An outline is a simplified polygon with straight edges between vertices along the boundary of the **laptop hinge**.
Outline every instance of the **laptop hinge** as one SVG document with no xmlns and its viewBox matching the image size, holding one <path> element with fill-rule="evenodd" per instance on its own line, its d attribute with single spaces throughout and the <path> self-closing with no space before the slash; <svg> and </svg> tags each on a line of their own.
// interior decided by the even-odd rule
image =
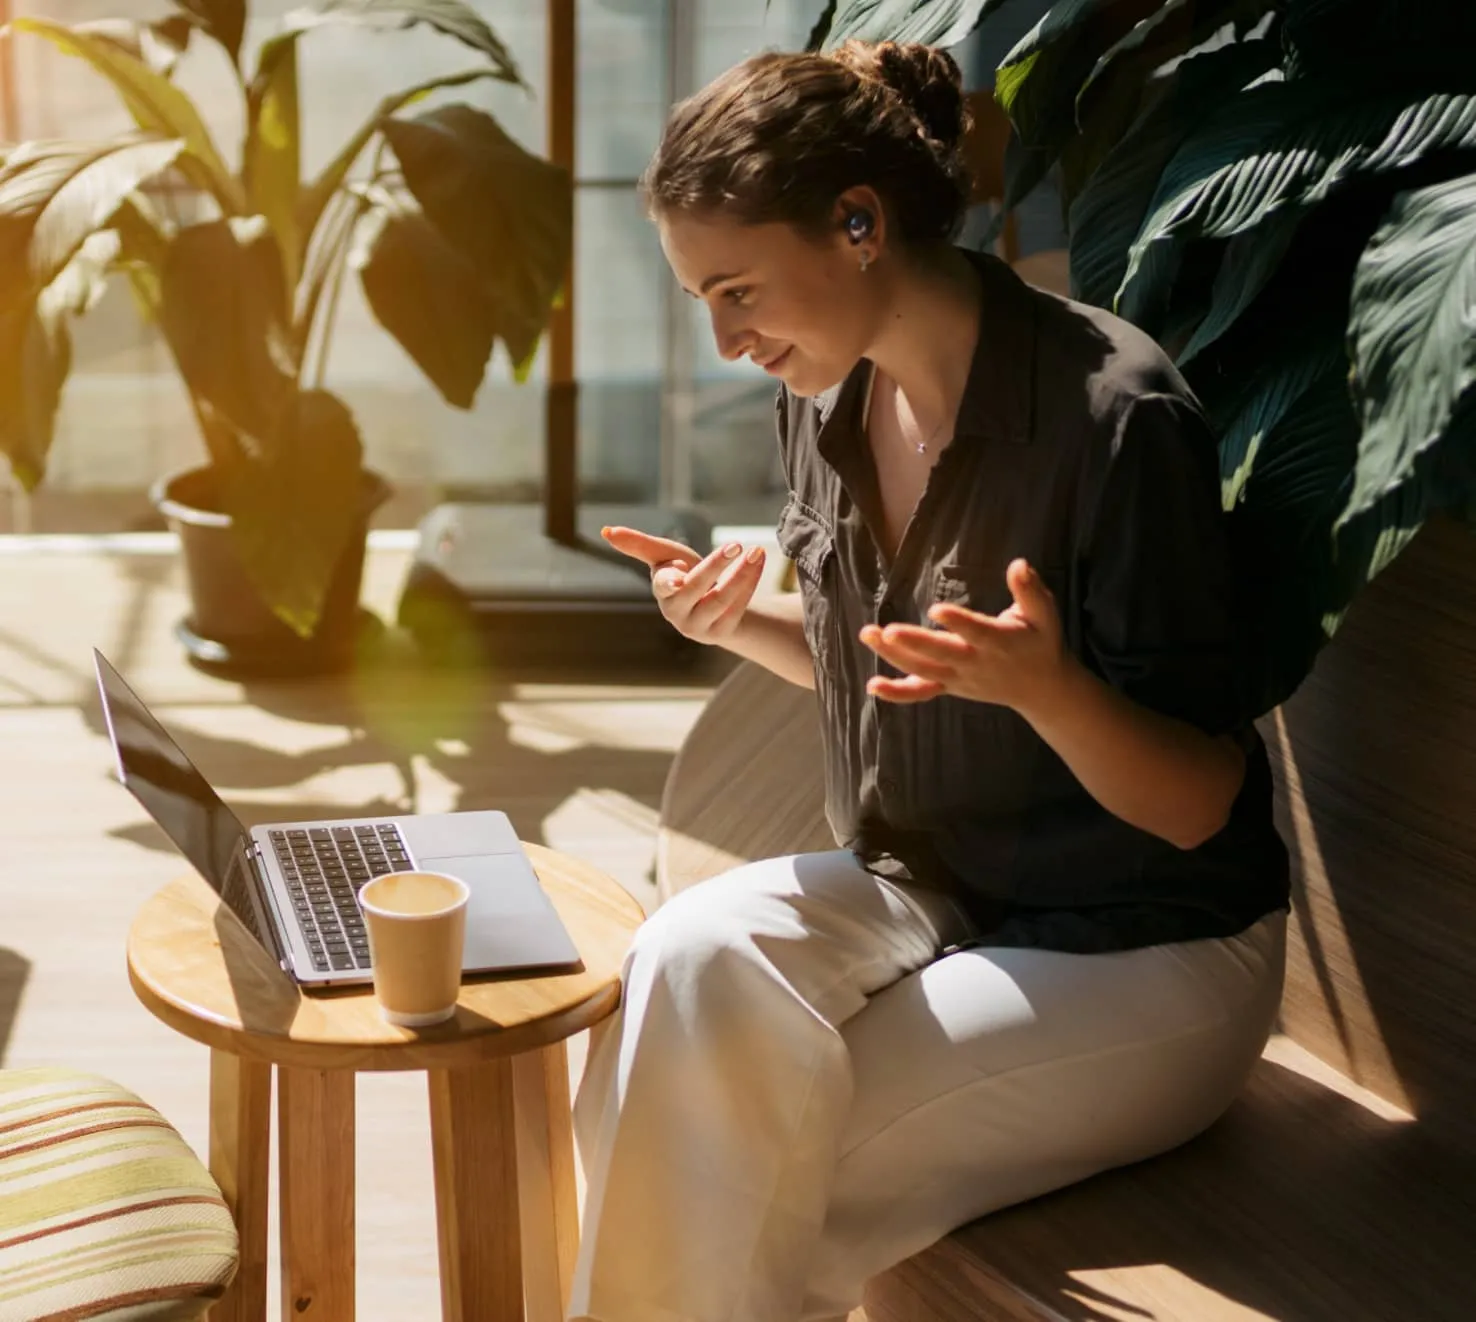
<svg viewBox="0 0 1476 1322">
<path fill-rule="evenodd" d="M 272 944 L 281 969 L 290 974 L 292 970 L 291 961 L 283 944 L 281 915 L 276 904 L 272 888 L 269 882 L 260 845 L 253 841 L 244 845 L 246 856 L 258 883 L 257 890 L 267 911 L 264 915 Z"/>
</svg>

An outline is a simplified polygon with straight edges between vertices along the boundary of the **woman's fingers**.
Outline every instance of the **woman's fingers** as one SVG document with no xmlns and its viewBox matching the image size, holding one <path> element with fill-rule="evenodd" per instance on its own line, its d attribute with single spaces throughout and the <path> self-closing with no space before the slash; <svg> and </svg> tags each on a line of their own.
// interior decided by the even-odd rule
<svg viewBox="0 0 1476 1322">
<path fill-rule="evenodd" d="M 970 660 L 973 650 L 969 643 L 955 635 L 913 626 L 897 625 L 883 629 L 870 624 L 860 632 L 861 641 L 889 663 L 910 674 L 944 683 L 956 676 L 958 667 Z"/>
<path fill-rule="evenodd" d="M 946 692 L 945 686 L 940 682 L 913 676 L 906 676 L 899 678 L 872 677 L 867 684 L 867 693 L 884 700 L 899 703 L 919 703 L 931 700 Z"/>
<path fill-rule="evenodd" d="M 674 603 L 687 611 L 695 606 L 743 549 L 736 542 L 718 548 L 689 568 L 663 564 L 654 569 L 652 577 L 653 589 L 659 600 L 668 601 L 680 598 Z"/>
<path fill-rule="evenodd" d="M 730 542 L 715 549 L 685 574 L 683 589 L 697 598 L 717 584 L 721 576 L 740 558 L 743 548 L 738 542 Z"/>
<path fill-rule="evenodd" d="M 654 570 L 665 565 L 673 565 L 682 570 L 689 569 L 697 564 L 701 558 L 693 549 L 670 539 L 657 537 L 624 526 L 608 526 L 602 529 L 602 535 L 613 548 L 622 553 L 645 563 Z"/>
<path fill-rule="evenodd" d="M 717 581 L 693 606 L 688 618 L 694 626 L 709 630 L 719 629 L 731 622 L 747 608 L 761 579 L 765 556 L 762 548 L 755 547 L 742 556 L 729 561 Z"/>
</svg>

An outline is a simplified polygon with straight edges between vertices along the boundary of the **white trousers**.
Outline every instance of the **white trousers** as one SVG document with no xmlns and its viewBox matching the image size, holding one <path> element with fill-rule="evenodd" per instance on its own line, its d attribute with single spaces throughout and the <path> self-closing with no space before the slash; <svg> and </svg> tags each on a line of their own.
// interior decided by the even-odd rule
<svg viewBox="0 0 1476 1322">
<path fill-rule="evenodd" d="M 950 900 L 873 876 L 843 851 L 749 864 L 676 895 L 641 926 L 624 969 L 624 1005 L 595 1035 L 575 1108 L 575 1129 L 586 1177 L 586 1205 L 570 1315 L 605 1322 L 791 1322 L 842 1317 L 859 1304 L 864 1281 L 980 1215 L 1179 1145 L 1212 1124 L 1240 1091 L 1270 1032 L 1281 994 L 1286 916 L 1278 912 L 1240 935 L 1095 956 L 985 946 L 943 953 L 969 935 L 967 920 Z"/>
</svg>

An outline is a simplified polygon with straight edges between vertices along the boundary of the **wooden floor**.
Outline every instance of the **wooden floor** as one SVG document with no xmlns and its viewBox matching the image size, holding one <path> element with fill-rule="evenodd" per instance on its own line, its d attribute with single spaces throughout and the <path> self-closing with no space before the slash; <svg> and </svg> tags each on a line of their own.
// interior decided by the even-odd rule
<svg viewBox="0 0 1476 1322">
<path fill-rule="evenodd" d="M 570 852 L 605 869 L 650 908 L 657 806 L 670 758 L 719 677 L 720 666 L 698 673 L 500 676 L 433 673 L 392 645 L 389 661 L 351 679 L 244 685 L 208 677 L 187 666 L 170 630 L 185 608 L 174 555 L 74 552 L 0 556 L 0 1035 L 3 1065 L 61 1064 L 105 1073 L 155 1103 L 202 1154 L 207 1141 L 207 1052 L 154 1021 L 136 1002 L 127 983 L 122 950 L 132 914 L 148 894 L 182 870 L 182 862 L 115 778 L 93 689 L 90 648 L 100 647 L 164 719 L 218 790 L 248 820 L 491 807 L 508 811 L 522 837 Z M 403 1322 L 439 1316 L 427 1106 L 422 1075 L 360 1076 L 358 1316 L 366 1322 Z M 407 561 L 402 552 L 371 551 L 364 599 L 389 619 Z M 571 1066 L 582 1067 L 583 1042 L 574 1042 Z"/>
</svg>

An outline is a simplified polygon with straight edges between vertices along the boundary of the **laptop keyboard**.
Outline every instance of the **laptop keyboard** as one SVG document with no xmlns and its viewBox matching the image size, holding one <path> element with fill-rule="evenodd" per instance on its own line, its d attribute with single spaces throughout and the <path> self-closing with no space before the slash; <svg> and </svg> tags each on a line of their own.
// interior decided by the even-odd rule
<svg viewBox="0 0 1476 1322">
<path fill-rule="evenodd" d="M 357 897 L 359 889 L 374 877 L 413 866 L 399 831 L 392 823 L 350 827 L 272 830 L 269 834 L 316 971 L 346 971 L 371 968 L 368 939 Z"/>
</svg>

